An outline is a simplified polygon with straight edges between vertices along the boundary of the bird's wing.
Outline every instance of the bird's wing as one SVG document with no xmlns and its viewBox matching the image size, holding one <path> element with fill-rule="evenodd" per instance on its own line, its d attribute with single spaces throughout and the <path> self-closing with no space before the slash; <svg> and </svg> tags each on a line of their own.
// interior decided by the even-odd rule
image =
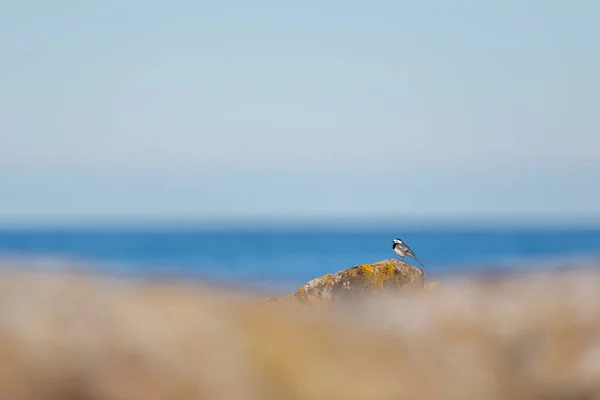
<svg viewBox="0 0 600 400">
<path fill-rule="evenodd" d="M 408 255 L 413 256 L 414 256 L 414 252 L 407 246 L 409 245 L 404 244 L 403 243 L 402 248 Z"/>
</svg>

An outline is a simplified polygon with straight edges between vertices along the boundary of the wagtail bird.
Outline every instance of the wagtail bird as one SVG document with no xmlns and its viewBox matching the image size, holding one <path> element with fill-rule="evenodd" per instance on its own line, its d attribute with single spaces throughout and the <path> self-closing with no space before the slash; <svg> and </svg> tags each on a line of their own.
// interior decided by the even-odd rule
<svg viewBox="0 0 600 400">
<path fill-rule="evenodd" d="M 424 269 L 424 266 L 420 261 L 415 255 L 413 251 L 401 240 L 401 239 L 397 238 L 392 241 L 393 245 L 393 251 L 399 256 L 403 259 L 407 256 L 414 258 Z"/>
</svg>

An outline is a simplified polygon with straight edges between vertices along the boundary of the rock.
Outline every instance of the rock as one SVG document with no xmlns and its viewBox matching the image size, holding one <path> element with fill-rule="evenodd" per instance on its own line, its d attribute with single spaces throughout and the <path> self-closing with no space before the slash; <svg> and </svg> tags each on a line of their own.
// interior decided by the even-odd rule
<svg viewBox="0 0 600 400">
<path fill-rule="evenodd" d="M 357 265 L 351 268 L 317 278 L 310 281 L 302 286 L 293 294 L 281 300 L 294 300 L 304 303 L 318 303 L 334 301 L 346 298 L 356 299 L 372 293 L 390 289 L 395 290 L 403 288 L 424 288 L 425 278 L 423 271 L 403 261 L 395 259 L 389 259 L 370 264 Z"/>
</svg>

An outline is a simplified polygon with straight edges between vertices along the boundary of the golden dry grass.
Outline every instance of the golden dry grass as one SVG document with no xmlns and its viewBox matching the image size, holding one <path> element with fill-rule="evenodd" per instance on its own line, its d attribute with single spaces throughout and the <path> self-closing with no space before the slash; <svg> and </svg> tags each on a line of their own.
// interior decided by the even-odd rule
<svg viewBox="0 0 600 400">
<path fill-rule="evenodd" d="M 0 280 L 0 399 L 88 400 L 229 399 L 243 400 L 474 399 L 504 399 L 577 400 L 600 399 L 600 274 L 583 273 L 521 277 L 491 284 L 471 281 L 445 282 L 441 288 L 373 298 L 359 302 L 318 307 L 259 302 L 231 293 L 169 283 L 139 283 L 66 274 L 35 273 L 27 274 L 4 273 Z"/>
</svg>

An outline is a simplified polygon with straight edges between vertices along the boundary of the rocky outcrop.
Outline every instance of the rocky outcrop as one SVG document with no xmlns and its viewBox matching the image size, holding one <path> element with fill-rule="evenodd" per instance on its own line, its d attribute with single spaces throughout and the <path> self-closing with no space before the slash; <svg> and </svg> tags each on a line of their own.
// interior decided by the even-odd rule
<svg viewBox="0 0 600 400">
<path fill-rule="evenodd" d="M 287 301 L 296 301 L 302 303 L 320 303 L 346 299 L 354 299 L 385 290 L 396 290 L 406 288 L 424 289 L 425 285 L 425 276 L 423 271 L 403 261 L 395 259 L 389 259 L 370 264 L 357 265 L 351 268 L 322 276 L 314 279 L 301 286 L 296 292 L 281 299 Z"/>
</svg>

